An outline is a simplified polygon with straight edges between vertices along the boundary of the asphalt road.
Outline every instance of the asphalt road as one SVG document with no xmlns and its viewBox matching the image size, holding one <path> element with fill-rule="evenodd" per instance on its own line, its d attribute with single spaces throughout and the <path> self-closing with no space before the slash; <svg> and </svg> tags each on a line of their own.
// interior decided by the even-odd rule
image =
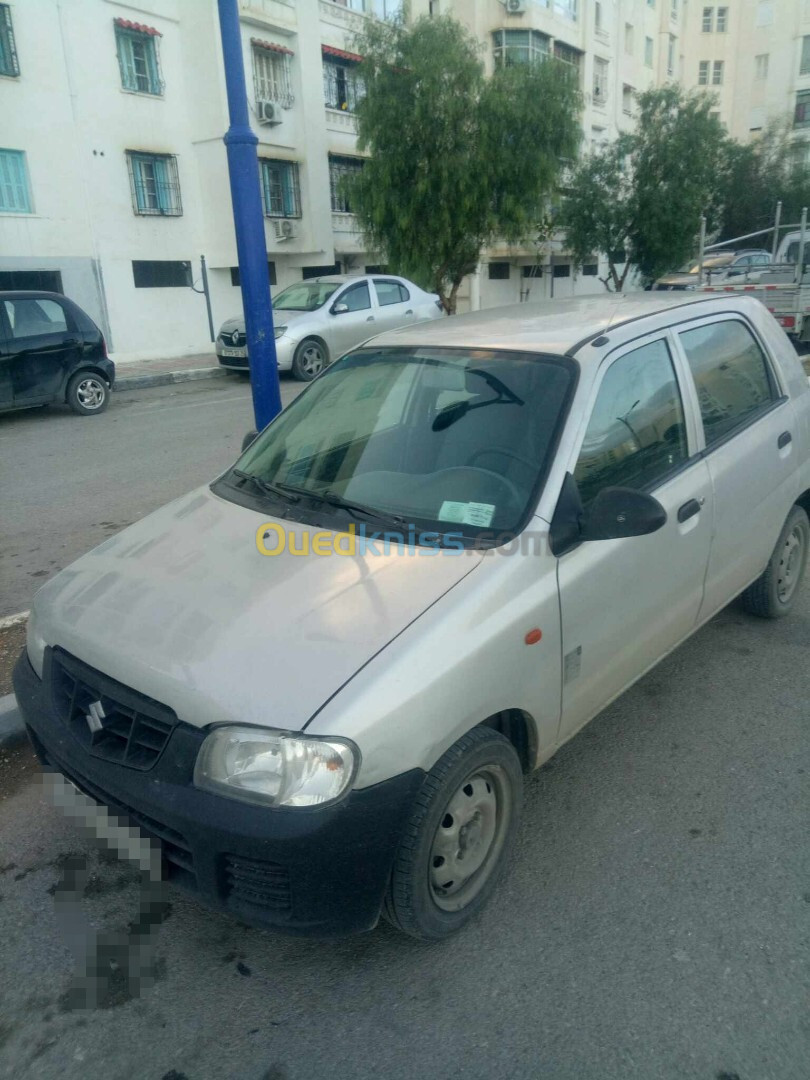
<svg viewBox="0 0 810 1080">
<path fill-rule="evenodd" d="M 122 528 L 174 498 L 213 478 L 236 459 L 245 432 L 253 427 L 250 386 L 238 374 L 223 380 L 207 380 L 115 394 L 107 411 L 97 417 L 77 417 L 64 405 L 0 415 L 0 617 L 28 609 L 35 590 L 57 571 Z M 285 404 L 300 392 L 302 384 L 282 378 L 282 399 Z"/>
<path fill-rule="evenodd" d="M 92 861 L 85 908 L 97 929 L 122 931 L 136 915 L 139 894 L 134 872 L 118 862 L 100 861 L 77 829 L 48 805 L 27 752 L 0 758 L 0 1077 L 77 1080 L 439 1080 L 807 1080 L 810 1070 L 808 947 L 810 915 L 810 846 L 808 842 L 810 579 L 795 614 L 779 623 L 759 622 L 730 607 L 591 724 L 527 783 L 527 806 L 517 860 L 492 904 L 462 935 L 439 946 L 419 946 L 383 925 L 363 937 L 327 943 L 285 938 L 243 927 L 177 893 L 155 940 L 155 981 L 138 995 L 115 983 L 94 1009 L 79 1009 L 68 993 L 75 966 L 52 895 L 72 855 Z M 246 388 L 220 385 L 121 399 L 100 424 L 65 417 L 5 419 L 0 427 L 3 479 L 19 474 L 22 511 L 4 498 L 3 532 L 39 544 L 37 564 L 49 570 L 123 523 L 218 471 L 234 454 L 249 416 Z M 21 572 L 14 607 L 28 605 L 32 578 Z M 69 547 L 49 550 L 43 530 Z"/>
</svg>

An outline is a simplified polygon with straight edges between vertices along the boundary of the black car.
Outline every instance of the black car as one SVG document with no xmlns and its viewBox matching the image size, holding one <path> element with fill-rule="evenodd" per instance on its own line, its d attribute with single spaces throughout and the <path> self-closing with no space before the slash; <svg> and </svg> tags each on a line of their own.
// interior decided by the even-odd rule
<svg viewBox="0 0 810 1080">
<path fill-rule="evenodd" d="M 108 357 L 103 334 L 87 314 L 72 301 L 58 293 L 34 291 L 0 291 L 0 411 L 15 410 L 65 401 L 79 415 L 95 415 L 107 407 L 115 376 L 115 365 Z"/>
</svg>

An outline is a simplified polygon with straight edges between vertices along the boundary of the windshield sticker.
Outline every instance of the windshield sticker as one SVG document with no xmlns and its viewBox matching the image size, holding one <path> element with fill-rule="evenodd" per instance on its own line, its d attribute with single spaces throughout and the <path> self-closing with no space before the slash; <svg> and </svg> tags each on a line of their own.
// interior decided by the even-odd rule
<svg viewBox="0 0 810 1080">
<path fill-rule="evenodd" d="M 438 516 L 438 520 L 472 525 L 480 527 L 488 527 L 492 520 L 496 505 L 473 502 L 446 501 L 442 503 Z"/>
</svg>

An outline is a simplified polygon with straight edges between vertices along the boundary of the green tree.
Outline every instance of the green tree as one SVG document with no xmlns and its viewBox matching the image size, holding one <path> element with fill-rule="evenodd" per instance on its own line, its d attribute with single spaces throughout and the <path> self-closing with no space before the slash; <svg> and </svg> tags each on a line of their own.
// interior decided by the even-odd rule
<svg viewBox="0 0 810 1080">
<path fill-rule="evenodd" d="M 634 189 L 627 159 L 629 151 L 628 140 L 623 136 L 614 143 L 598 149 L 581 161 L 575 168 L 563 208 L 563 223 L 566 228 L 567 242 L 576 265 L 581 266 L 599 252 L 605 253 L 608 261 L 608 277 L 600 279 L 609 291 L 621 292 L 632 264 L 624 256 L 633 224 L 634 202 Z"/>
<path fill-rule="evenodd" d="M 574 169 L 568 188 L 563 221 L 579 258 L 597 250 L 612 255 L 608 243 L 624 247 L 630 265 L 635 265 L 646 283 L 687 260 L 694 250 L 701 214 L 705 214 L 711 229 L 718 218 L 726 137 L 716 116 L 711 115 L 714 99 L 700 92 L 686 92 L 674 85 L 651 89 L 637 96 L 637 122 L 635 132 L 625 136 L 615 145 L 583 159 Z M 619 275 L 614 261 L 605 283 L 607 288 L 621 289 L 628 269 Z M 619 233 L 624 235 L 623 245 L 618 242 Z"/>
<path fill-rule="evenodd" d="M 514 242 L 529 234 L 541 211 L 545 197 L 554 190 L 563 159 L 575 157 L 579 139 L 579 93 L 566 66 L 556 61 L 498 68 L 492 78 L 486 79 L 477 41 L 457 21 L 445 18 L 421 18 L 411 27 L 372 22 L 357 44 L 366 92 L 358 107 L 358 146 L 369 153 L 363 171 L 347 181 L 347 194 L 370 246 L 399 271 L 438 293 L 448 314 L 455 312 L 458 289 L 464 277 L 476 269 L 481 249 L 498 236 Z"/>
<path fill-rule="evenodd" d="M 777 200 L 783 201 L 781 222 L 788 224 L 799 222 L 802 209 L 810 203 L 810 177 L 806 164 L 807 143 L 795 141 L 789 123 L 774 123 L 756 140 L 747 144 L 729 141 L 726 148 L 723 181 L 723 202 L 718 239 L 725 240 L 771 227 L 774 222 Z M 770 247 L 771 237 L 751 240 L 752 245 Z"/>
</svg>

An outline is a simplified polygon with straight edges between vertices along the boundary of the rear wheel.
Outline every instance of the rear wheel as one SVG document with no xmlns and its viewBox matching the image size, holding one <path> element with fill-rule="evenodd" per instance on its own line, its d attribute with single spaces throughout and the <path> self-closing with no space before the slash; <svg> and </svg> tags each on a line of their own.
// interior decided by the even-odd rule
<svg viewBox="0 0 810 1080">
<path fill-rule="evenodd" d="M 301 342 L 296 351 L 293 362 L 292 371 L 295 378 L 301 381 L 310 381 L 318 375 L 327 364 L 327 353 L 324 345 L 316 339 L 308 338 Z"/>
<path fill-rule="evenodd" d="M 456 932 L 486 904 L 503 871 L 516 836 L 522 806 L 522 772 L 518 754 L 504 735 L 482 726 L 466 734 L 445 753 L 426 777 L 397 853 L 384 908 L 384 916 L 401 931 L 423 940 L 439 940 Z"/>
<path fill-rule="evenodd" d="M 766 570 L 742 595 L 743 607 L 750 613 L 763 618 L 778 618 L 789 614 L 795 603 L 804 574 L 810 547 L 810 524 L 806 512 L 799 506 L 794 506 L 786 521 Z"/>
<path fill-rule="evenodd" d="M 109 402 L 109 387 L 105 380 L 99 375 L 93 372 L 79 372 L 70 379 L 66 392 L 66 401 L 73 411 L 80 415 L 94 415 L 105 410 Z"/>
</svg>

